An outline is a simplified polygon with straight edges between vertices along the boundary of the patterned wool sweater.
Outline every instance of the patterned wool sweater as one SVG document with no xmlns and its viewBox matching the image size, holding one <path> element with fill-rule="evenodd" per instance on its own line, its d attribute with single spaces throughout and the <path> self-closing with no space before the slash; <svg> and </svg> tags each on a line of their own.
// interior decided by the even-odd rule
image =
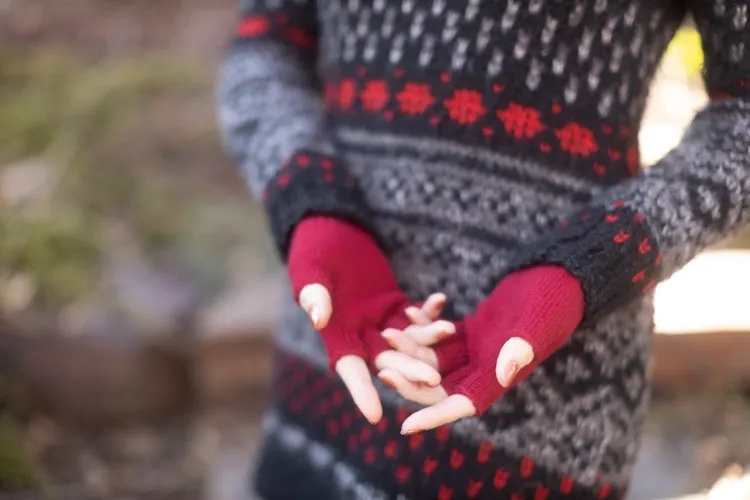
<svg viewBox="0 0 750 500">
<path fill-rule="evenodd" d="M 750 220 L 750 26 L 747 22 L 750 0 L 245 0 L 219 85 L 220 120 L 227 141 L 254 193 L 265 202 L 273 235 L 282 256 L 286 254 L 291 229 L 307 214 L 323 213 L 354 221 L 371 231 L 385 249 L 399 282 L 414 301 L 441 290 L 450 298 L 447 317 L 459 318 L 473 310 L 506 273 L 537 263 L 559 263 L 580 280 L 587 301 L 583 325 L 562 348 L 481 416 L 408 438 L 399 435 L 399 424 L 414 407 L 380 385 L 386 418 L 371 427 L 355 409 L 341 383 L 327 370 L 325 351 L 302 311 L 289 300 L 279 333 L 275 399 L 266 419 L 265 442 L 255 485 L 264 499 L 418 499 L 509 498 L 515 500 L 618 498 L 625 493 L 646 408 L 652 322 L 650 290 L 700 251 Z M 694 16 L 705 48 L 705 81 L 713 101 L 697 116 L 679 146 L 647 171 L 639 168 L 637 137 L 649 86 L 664 49 L 687 14 Z"/>
</svg>

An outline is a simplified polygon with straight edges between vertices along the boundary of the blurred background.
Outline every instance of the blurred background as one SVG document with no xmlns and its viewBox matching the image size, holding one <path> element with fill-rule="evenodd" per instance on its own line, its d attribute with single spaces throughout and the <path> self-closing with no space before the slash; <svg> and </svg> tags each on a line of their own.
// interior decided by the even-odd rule
<svg viewBox="0 0 750 500">
<path fill-rule="evenodd" d="M 271 355 L 270 336 L 276 317 L 276 300 L 283 275 L 267 238 L 265 222 L 219 142 L 215 125 L 213 87 L 223 49 L 234 24 L 235 1 L 0 0 L 0 498 L 235 500 L 246 482 L 266 393 Z M 749 232 L 722 243 L 658 288 L 657 300 L 653 402 L 630 499 L 674 498 L 712 485 L 730 465 L 750 466 L 750 310 L 746 288 L 750 278 Z M 663 62 L 640 137 L 643 161 L 649 165 L 676 144 L 694 113 L 706 102 L 699 75 L 702 59 L 698 35 L 688 24 L 678 35 Z"/>
</svg>

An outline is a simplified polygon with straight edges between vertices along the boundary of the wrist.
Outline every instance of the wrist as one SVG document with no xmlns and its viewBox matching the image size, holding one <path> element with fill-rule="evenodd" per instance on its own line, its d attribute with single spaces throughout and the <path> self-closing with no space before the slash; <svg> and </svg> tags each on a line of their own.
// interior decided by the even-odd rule
<svg viewBox="0 0 750 500">
<path fill-rule="evenodd" d="M 580 281 L 560 265 L 543 264 L 515 271 L 504 278 L 488 298 L 479 307 L 475 316 L 468 320 L 471 328 L 487 331 L 491 329 L 504 338 L 519 337 L 531 344 L 537 359 L 544 359 L 561 346 L 578 327 L 583 318 L 585 306 L 584 295 Z"/>
<path fill-rule="evenodd" d="M 355 179 L 336 157 L 300 150 L 290 158 L 268 185 L 264 196 L 264 200 L 272 236 L 278 250 L 284 260 L 288 258 L 292 237 L 303 220 L 311 216 L 325 216 L 347 222 L 360 227 L 368 227 L 368 222 L 371 218 L 363 196 Z"/>
<path fill-rule="evenodd" d="M 376 283 L 370 278 L 367 284 L 373 291 L 395 289 L 397 286 L 391 272 L 389 263 L 374 237 L 370 232 L 353 222 L 330 215 L 312 214 L 303 218 L 293 231 L 289 246 L 287 269 L 296 297 L 304 286 L 314 283 L 322 284 L 333 296 L 337 293 L 337 287 L 348 274 L 355 276 L 377 276 Z M 367 267 L 369 272 L 364 271 L 363 266 Z"/>
</svg>

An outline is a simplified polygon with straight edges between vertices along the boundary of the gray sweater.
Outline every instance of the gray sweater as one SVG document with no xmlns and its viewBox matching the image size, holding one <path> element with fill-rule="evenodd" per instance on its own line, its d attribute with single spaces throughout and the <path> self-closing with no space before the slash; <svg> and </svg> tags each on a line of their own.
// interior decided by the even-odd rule
<svg viewBox="0 0 750 500">
<path fill-rule="evenodd" d="M 568 343 L 501 399 L 484 415 L 411 438 L 399 436 L 399 424 L 413 407 L 386 387 L 380 387 L 385 406 L 385 422 L 371 428 L 355 410 L 340 382 L 326 370 L 326 356 L 316 333 L 290 298 L 278 336 L 279 353 L 275 397 L 268 414 L 257 488 L 266 499 L 483 498 L 533 499 L 622 497 L 627 487 L 647 404 L 653 288 L 703 249 L 750 221 L 750 29 L 747 0 L 245 0 L 219 84 L 219 115 L 226 142 L 256 196 L 265 200 L 271 231 L 283 259 L 290 232 L 302 217 L 315 212 L 352 220 L 371 231 L 381 243 L 404 290 L 416 300 L 438 290 L 449 295 L 448 318 L 459 318 L 473 309 L 509 271 L 541 263 L 560 263 L 581 281 L 586 301 L 585 322 Z M 649 86 L 661 55 L 688 11 L 696 19 L 705 45 L 705 81 L 713 101 L 696 117 L 679 146 L 651 168 L 640 171 L 636 142 Z"/>
</svg>

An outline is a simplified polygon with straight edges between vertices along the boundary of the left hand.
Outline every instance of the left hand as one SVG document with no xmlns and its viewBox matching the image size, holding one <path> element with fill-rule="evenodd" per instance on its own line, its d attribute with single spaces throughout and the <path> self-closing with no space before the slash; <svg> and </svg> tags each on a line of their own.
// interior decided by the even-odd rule
<svg viewBox="0 0 750 500">
<path fill-rule="evenodd" d="M 456 324 L 456 332 L 450 339 L 436 344 L 439 339 L 428 334 L 430 325 L 425 318 L 410 314 L 413 324 L 402 331 L 386 330 L 384 336 L 391 346 L 400 351 L 435 366 L 444 377 L 440 386 L 430 387 L 409 381 L 400 371 L 398 364 L 382 364 L 379 376 L 406 398 L 429 406 L 408 417 L 402 425 L 402 434 L 409 434 L 434 428 L 470 416 L 482 414 L 513 384 L 523 379 L 537 366 L 563 345 L 578 326 L 583 316 L 583 293 L 578 281 L 560 266 L 537 266 L 508 275 L 479 306 L 474 315 L 468 316 Z"/>
<path fill-rule="evenodd" d="M 287 268 L 290 281 L 299 304 L 307 313 L 313 325 L 319 333 L 328 355 L 331 368 L 341 377 L 355 404 L 370 423 L 377 423 L 382 416 L 382 406 L 370 372 L 378 356 L 389 349 L 389 345 L 380 335 L 382 329 L 389 327 L 404 328 L 410 323 L 403 310 L 413 304 L 399 286 L 392 272 L 389 261 L 373 236 L 364 229 L 347 221 L 328 216 L 310 215 L 297 224 L 291 237 Z M 404 368 L 403 374 L 411 380 L 437 385 L 442 377 L 430 366 L 394 352 L 389 358 L 407 358 L 399 364 Z M 427 315 L 434 306 L 434 300 L 428 304 Z"/>
</svg>

